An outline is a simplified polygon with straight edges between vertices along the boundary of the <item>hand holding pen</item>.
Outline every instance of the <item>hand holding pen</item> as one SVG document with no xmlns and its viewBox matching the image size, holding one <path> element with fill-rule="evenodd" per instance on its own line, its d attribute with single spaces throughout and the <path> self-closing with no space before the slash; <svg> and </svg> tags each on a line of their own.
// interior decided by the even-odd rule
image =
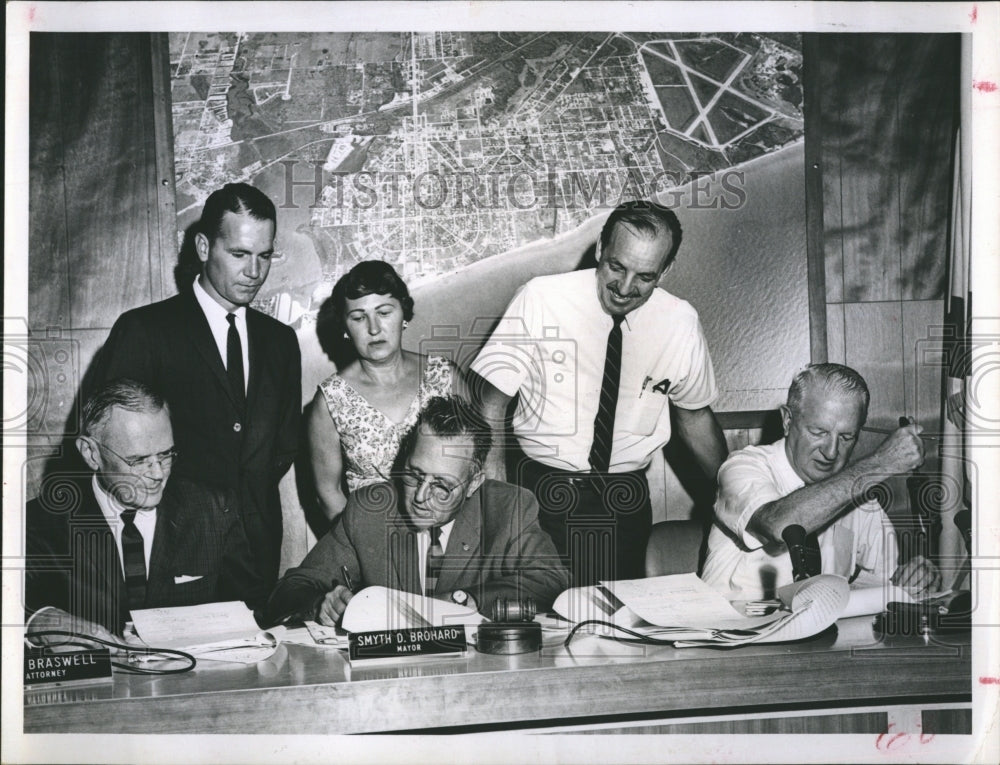
<svg viewBox="0 0 1000 765">
<path fill-rule="evenodd" d="M 338 584 L 329 592 L 325 595 L 318 608 L 316 616 L 316 621 L 325 626 L 336 626 L 348 604 L 354 595 L 355 589 L 353 581 L 346 566 L 342 566 L 341 572 L 344 584 Z"/>
<path fill-rule="evenodd" d="M 343 583 L 352 594 L 359 592 L 355 585 L 346 564 L 341 569 L 343 577 Z"/>
</svg>

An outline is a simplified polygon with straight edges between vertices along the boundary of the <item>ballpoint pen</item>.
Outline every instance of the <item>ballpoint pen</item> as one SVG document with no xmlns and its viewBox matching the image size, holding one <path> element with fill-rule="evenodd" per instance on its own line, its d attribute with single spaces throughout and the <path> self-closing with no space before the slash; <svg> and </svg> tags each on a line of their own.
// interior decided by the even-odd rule
<svg viewBox="0 0 1000 765">
<path fill-rule="evenodd" d="M 342 566 L 342 572 L 344 581 L 344 585 L 349 589 L 351 593 L 356 593 L 357 591 L 354 585 L 353 581 L 351 577 L 348 568 L 346 566 Z"/>
</svg>

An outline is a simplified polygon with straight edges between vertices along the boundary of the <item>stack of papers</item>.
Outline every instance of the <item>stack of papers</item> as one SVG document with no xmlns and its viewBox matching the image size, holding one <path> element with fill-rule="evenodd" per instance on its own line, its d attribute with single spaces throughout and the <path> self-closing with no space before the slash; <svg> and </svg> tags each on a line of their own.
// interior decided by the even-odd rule
<svg viewBox="0 0 1000 765">
<path fill-rule="evenodd" d="M 248 607 L 241 601 L 233 601 L 182 607 L 143 609 L 131 611 L 135 633 L 145 645 L 155 648 L 171 648 L 181 650 L 200 659 L 246 663 L 254 663 L 264 660 L 274 653 L 282 638 L 284 627 L 277 627 L 262 632 Z"/>
<path fill-rule="evenodd" d="M 591 587 L 573 588 L 561 594 L 554 604 L 556 613 L 574 623 L 595 620 L 630 629 L 642 635 L 672 641 L 677 646 L 713 645 L 734 646 L 757 642 L 775 642 L 805 638 L 822 632 L 844 613 L 849 599 L 849 587 L 845 578 L 832 575 L 821 575 L 790 586 L 779 593 L 787 608 L 765 615 L 745 616 L 719 593 L 691 573 L 685 574 L 603 583 Z M 608 628 L 594 631 L 605 636 L 622 638 L 625 633 Z"/>
</svg>

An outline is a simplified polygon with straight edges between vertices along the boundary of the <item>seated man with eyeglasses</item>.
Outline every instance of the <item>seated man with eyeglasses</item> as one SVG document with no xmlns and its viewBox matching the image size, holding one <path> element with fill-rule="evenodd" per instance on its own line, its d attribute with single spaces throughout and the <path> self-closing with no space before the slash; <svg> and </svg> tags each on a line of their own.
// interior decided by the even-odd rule
<svg viewBox="0 0 1000 765">
<path fill-rule="evenodd" d="M 103 385 L 82 407 L 82 432 L 75 444 L 91 473 L 85 477 L 78 475 L 55 476 L 43 485 L 40 496 L 26 505 L 26 547 L 25 602 L 29 617 L 27 632 L 60 630 L 107 639 L 121 635 L 133 609 L 186 606 L 218 601 L 243 600 L 252 608 L 260 606 L 267 592 L 253 566 L 241 517 L 224 493 L 181 478 L 169 479 L 176 454 L 169 410 L 163 398 L 144 384 L 120 377 Z M 58 644 L 66 638 L 50 637 L 33 642 Z"/>
<path fill-rule="evenodd" d="M 331 530 L 309 552 L 299 567 L 288 570 L 273 592 L 265 609 L 265 624 L 313 619 L 331 627 L 339 620 L 352 596 L 352 587 L 377 586 L 423 594 L 470 606 L 489 616 L 495 599 L 533 599 L 539 611 L 547 610 L 570 582 L 551 540 L 538 524 L 538 505 L 532 493 L 507 483 L 485 479 L 482 466 L 491 445 L 490 428 L 468 404 L 456 397 L 431 399 L 401 449 L 402 467 L 393 482 L 373 483 L 354 492 Z"/>
</svg>

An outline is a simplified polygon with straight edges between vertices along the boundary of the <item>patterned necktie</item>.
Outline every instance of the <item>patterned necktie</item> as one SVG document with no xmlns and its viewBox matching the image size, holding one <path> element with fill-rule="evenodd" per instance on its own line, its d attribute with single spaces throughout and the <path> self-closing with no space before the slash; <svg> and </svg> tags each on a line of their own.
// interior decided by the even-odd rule
<svg viewBox="0 0 1000 765">
<path fill-rule="evenodd" d="M 435 591 L 441 568 L 444 555 L 444 551 L 441 544 L 441 528 L 436 526 L 429 529 L 430 535 L 430 545 L 427 556 L 426 563 L 426 572 L 424 594 L 429 597 L 433 596 Z"/>
<path fill-rule="evenodd" d="M 621 326 L 624 316 L 612 316 L 614 324 L 608 336 L 606 356 L 598 409 L 594 422 L 594 435 L 589 457 L 590 464 L 596 473 L 607 473 L 610 466 L 615 417 L 620 380 L 622 344 L 622 333 Z"/>
<path fill-rule="evenodd" d="M 235 323 L 236 318 L 235 314 L 229 313 L 226 317 L 229 324 L 227 340 L 227 372 L 231 388 L 236 398 L 238 406 L 242 409 L 245 404 L 245 380 L 241 339 Z"/>
<path fill-rule="evenodd" d="M 145 603 L 147 579 L 143 536 L 134 524 L 136 509 L 123 510 L 120 517 L 123 523 L 121 536 L 122 554 L 128 600 L 130 610 L 143 608 Z"/>
</svg>

